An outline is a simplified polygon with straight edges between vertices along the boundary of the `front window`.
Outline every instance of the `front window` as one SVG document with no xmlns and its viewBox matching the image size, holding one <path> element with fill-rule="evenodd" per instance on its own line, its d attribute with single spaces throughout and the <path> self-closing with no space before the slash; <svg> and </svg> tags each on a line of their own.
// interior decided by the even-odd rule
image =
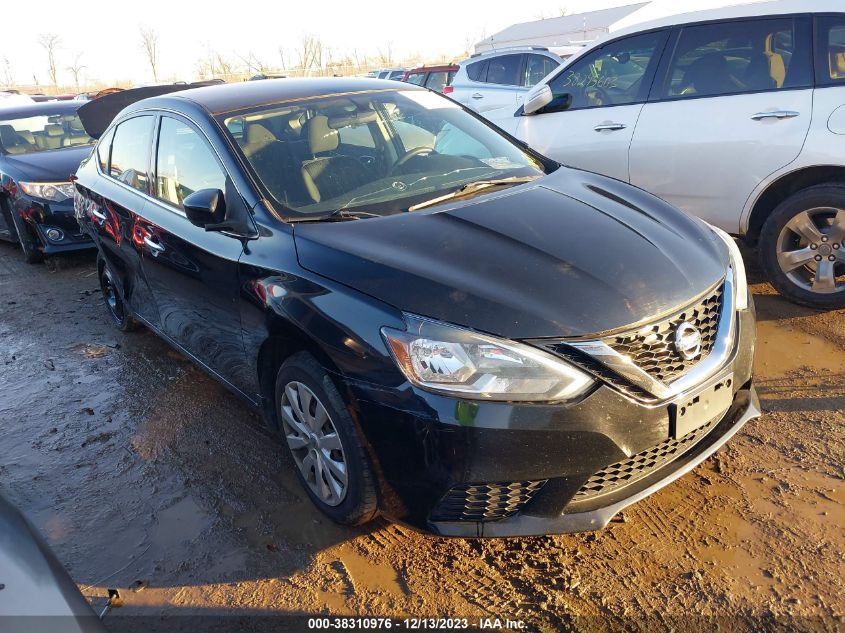
<svg viewBox="0 0 845 633">
<path fill-rule="evenodd" d="M 357 210 L 381 216 L 408 210 L 412 206 L 452 192 L 472 182 L 542 176 L 544 165 L 453 102 L 430 92 L 415 90 L 365 92 L 344 97 L 329 97 L 278 105 L 225 118 L 224 123 L 258 177 L 273 198 L 290 211 L 307 216 L 319 216 L 342 209 Z"/>
<path fill-rule="evenodd" d="M 156 197 L 181 208 L 184 198 L 197 191 L 204 189 L 214 189 L 225 190 L 225 176 L 211 149 L 198 132 L 184 122 L 166 116 L 161 118 L 156 163 L 156 176 L 155 193 Z"/>
<path fill-rule="evenodd" d="M 649 88 L 647 79 L 651 73 L 650 69 L 659 55 L 665 34 L 657 32 L 629 37 L 609 44 L 575 61 L 548 83 L 556 100 L 566 103 L 566 108 L 575 109 L 604 106 L 625 105 L 644 101 Z"/>
<path fill-rule="evenodd" d="M 56 113 L 8 119 L 0 119 L 0 146 L 3 152 L 9 154 L 25 154 L 81 145 L 88 145 L 94 142 L 87 134 L 76 112 L 60 112 Z"/>
</svg>

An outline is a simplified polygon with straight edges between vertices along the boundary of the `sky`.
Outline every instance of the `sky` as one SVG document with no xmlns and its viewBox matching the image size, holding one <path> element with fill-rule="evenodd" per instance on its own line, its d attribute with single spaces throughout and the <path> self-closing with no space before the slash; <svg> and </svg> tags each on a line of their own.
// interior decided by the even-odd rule
<svg viewBox="0 0 845 633">
<path fill-rule="evenodd" d="M 5 82 L 6 67 L 18 85 L 50 85 L 46 52 L 38 43 L 39 34 L 52 31 L 61 37 L 57 54 L 58 84 L 73 84 L 69 66 L 82 66 L 81 81 L 95 80 L 109 85 L 118 81 L 151 82 L 153 78 L 141 45 L 140 28 L 154 28 L 158 33 L 159 79 L 194 80 L 199 60 L 213 50 L 232 60 L 253 55 L 270 67 L 281 67 L 280 50 L 295 61 L 304 36 L 313 33 L 331 48 L 335 59 L 355 49 L 359 55 L 377 55 L 390 49 L 397 60 L 417 54 L 429 59 L 442 55 L 458 57 L 465 47 L 514 23 L 609 7 L 630 4 L 635 0 L 492 0 L 465 2 L 430 0 L 421 3 L 372 1 L 324 0 L 291 3 L 265 0 L 219 3 L 170 0 L 144 0 L 141 4 L 95 0 L 39 0 L 37 13 L 40 17 L 25 28 L 10 28 L 8 21 L 16 11 L 4 10 L 5 27 L 0 42 L 0 83 Z M 707 0 L 672 0 L 677 5 L 693 5 Z"/>
</svg>

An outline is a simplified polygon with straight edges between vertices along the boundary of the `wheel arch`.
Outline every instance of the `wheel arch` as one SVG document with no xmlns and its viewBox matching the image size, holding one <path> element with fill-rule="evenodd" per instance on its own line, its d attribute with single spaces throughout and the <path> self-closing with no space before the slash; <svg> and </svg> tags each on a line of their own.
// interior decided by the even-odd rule
<svg viewBox="0 0 845 633">
<path fill-rule="evenodd" d="M 272 432 L 280 429 L 275 406 L 275 381 L 279 369 L 286 359 L 300 352 L 308 352 L 327 370 L 341 395 L 347 397 L 342 384 L 334 377 L 342 373 L 337 365 L 328 353 L 311 337 L 300 328 L 291 322 L 274 319 L 273 327 L 268 337 L 264 340 L 259 349 L 256 368 L 261 399 L 261 412 L 265 422 Z"/>
<path fill-rule="evenodd" d="M 814 186 L 829 183 L 838 183 L 845 184 L 845 167 L 834 165 L 823 165 L 803 168 L 789 173 L 782 176 L 770 184 L 757 199 L 753 206 L 749 215 L 745 239 L 750 245 L 756 245 L 765 222 L 778 205 L 792 195 L 804 189 Z"/>
</svg>

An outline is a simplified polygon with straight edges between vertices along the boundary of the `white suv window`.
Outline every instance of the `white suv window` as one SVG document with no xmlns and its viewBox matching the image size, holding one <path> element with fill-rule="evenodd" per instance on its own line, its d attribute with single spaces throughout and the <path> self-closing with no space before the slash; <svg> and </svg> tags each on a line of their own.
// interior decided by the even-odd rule
<svg viewBox="0 0 845 633">
<path fill-rule="evenodd" d="M 517 86 L 522 84 L 520 73 L 522 66 L 522 54 L 498 55 L 497 56 L 471 63 L 467 65 L 467 77 L 472 81 L 482 83 Z"/>
<path fill-rule="evenodd" d="M 664 32 L 653 32 L 634 36 L 613 42 L 574 62 L 548 83 L 555 99 L 547 109 L 577 109 L 602 106 L 623 105 L 644 101 L 650 88 L 645 79 L 652 77 L 651 63 L 660 54 L 665 37 Z"/>
<path fill-rule="evenodd" d="M 544 55 L 536 54 L 527 54 L 523 80 L 521 84 L 526 87 L 532 87 L 560 65 L 553 59 Z"/>
<path fill-rule="evenodd" d="M 819 83 L 824 85 L 845 84 L 845 16 L 819 18 L 818 24 L 818 36 L 819 50 L 817 68 Z"/>
<path fill-rule="evenodd" d="M 795 20 L 788 18 L 778 18 L 708 24 L 683 28 L 669 69 L 669 80 L 663 97 L 676 98 L 725 95 L 812 86 L 809 44 L 797 33 Z"/>
</svg>

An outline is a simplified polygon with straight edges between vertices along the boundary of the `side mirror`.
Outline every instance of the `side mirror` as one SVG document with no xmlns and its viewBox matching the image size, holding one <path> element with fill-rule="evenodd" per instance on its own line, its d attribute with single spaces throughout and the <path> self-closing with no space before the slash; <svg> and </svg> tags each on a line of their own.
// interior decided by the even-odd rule
<svg viewBox="0 0 845 633">
<path fill-rule="evenodd" d="M 550 103 L 554 98 L 551 89 L 548 84 L 543 84 L 536 87 L 529 92 L 524 103 L 524 114 L 532 114 L 536 113 Z"/>
<path fill-rule="evenodd" d="M 183 201 L 183 207 L 189 221 L 196 226 L 203 228 L 207 231 L 216 230 L 216 226 L 224 222 L 226 214 L 225 196 L 220 189 L 201 189 L 187 196 Z"/>
</svg>

